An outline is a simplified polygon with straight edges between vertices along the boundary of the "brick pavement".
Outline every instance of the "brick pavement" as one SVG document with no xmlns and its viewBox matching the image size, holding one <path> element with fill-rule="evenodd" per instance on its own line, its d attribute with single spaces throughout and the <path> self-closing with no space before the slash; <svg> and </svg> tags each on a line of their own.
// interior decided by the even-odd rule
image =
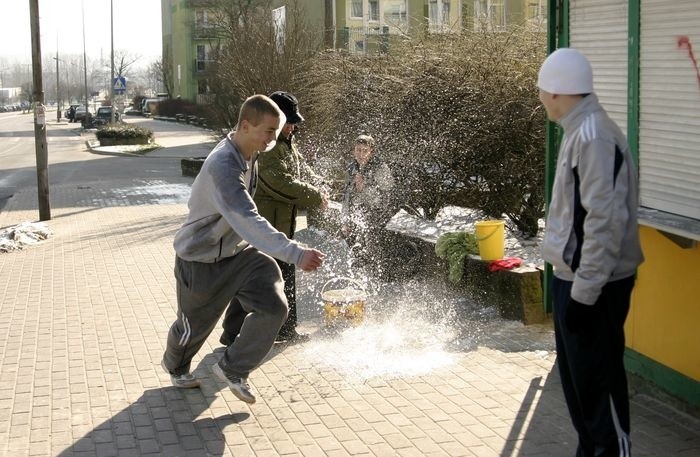
<svg viewBox="0 0 700 457">
<path fill-rule="evenodd" d="M 134 180 L 84 183 L 52 188 L 52 236 L 40 244 L 0 256 L 0 392 L 0 456 L 349 456 L 572 456 L 574 436 L 559 387 L 550 329 L 545 326 L 524 327 L 512 322 L 479 319 L 441 347 L 399 352 L 368 346 L 377 333 L 343 342 L 343 334 L 321 332 L 315 303 L 300 302 L 304 327 L 315 332 L 313 341 L 299 345 L 276 345 L 266 362 L 249 380 L 258 393 L 258 403 L 249 406 L 239 401 L 211 376 L 210 367 L 218 359 L 216 330 L 194 361 L 194 374 L 203 380 L 201 389 L 184 391 L 173 388 L 159 366 L 167 332 L 175 310 L 172 238 L 186 211 L 184 196 L 189 180 L 174 178 L 167 182 Z M 699 422 L 641 394 L 632 398 L 633 443 L 636 456 L 700 456 Z M 25 189 L 13 197 L 0 215 L 0 228 L 37 218 L 35 191 Z M 385 371 L 389 359 L 400 362 L 394 372 Z M 363 364 L 348 372 L 345 360 Z M 389 328 L 378 322 L 373 329 L 386 332 Z M 429 323 L 415 331 L 430 334 Z"/>
</svg>

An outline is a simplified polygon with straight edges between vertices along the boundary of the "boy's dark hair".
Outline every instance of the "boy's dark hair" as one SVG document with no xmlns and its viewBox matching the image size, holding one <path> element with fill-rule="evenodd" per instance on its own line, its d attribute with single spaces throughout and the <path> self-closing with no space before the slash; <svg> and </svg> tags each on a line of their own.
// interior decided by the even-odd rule
<svg viewBox="0 0 700 457">
<path fill-rule="evenodd" d="M 279 118 L 282 114 L 278 106 L 267 96 L 260 94 L 256 94 L 246 99 L 242 105 L 239 112 L 237 128 L 240 128 L 241 121 L 246 120 L 254 126 L 257 126 L 265 115 L 270 115 Z"/>
<path fill-rule="evenodd" d="M 362 144 L 367 145 L 373 149 L 375 148 L 375 141 L 372 136 L 364 134 L 360 134 L 356 139 L 355 142 L 356 146 L 358 144 Z"/>
</svg>

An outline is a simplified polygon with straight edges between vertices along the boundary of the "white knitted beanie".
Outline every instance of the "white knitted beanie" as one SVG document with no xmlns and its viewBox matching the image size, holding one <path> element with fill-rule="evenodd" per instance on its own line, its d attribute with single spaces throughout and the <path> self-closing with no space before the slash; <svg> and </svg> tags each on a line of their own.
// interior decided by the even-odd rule
<svg viewBox="0 0 700 457">
<path fill-rule="evenodd" d="M 537 86 L 541 89 L 552 94 L 575 95 L 593 93 L 593 80 L 592 69 L 589 61 L 582 53 L 575 49 L 571 48 L 560 48 L 553 52 L 546 58 L 541 67 L 539 72 Z"/>
</svg>

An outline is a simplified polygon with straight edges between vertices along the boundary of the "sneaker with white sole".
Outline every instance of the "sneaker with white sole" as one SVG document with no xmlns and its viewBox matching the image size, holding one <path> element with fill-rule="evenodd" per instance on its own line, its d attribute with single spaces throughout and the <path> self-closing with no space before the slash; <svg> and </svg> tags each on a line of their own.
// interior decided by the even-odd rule
<svg viewBox="0 0 700 457">
<path fill-rule="evenodd" d="M 246 378 L 241 378 L 232 376 L 225 373 L 218 363 L 215 363 L 212 368 L 212 372 L 222 381 L 227 384 L 227 385 L 235 396 L 242 401 L 251 404 L 256 403 L 256 398 L 252 393 Z"/>
<path fill-rule="evenodd" d="M 166 367 L 164 359 L 162 360 L 161 365 L 164 370 L 170 375 L 171 381 L 173 386 L 186 389 L 200 387 L 200 381 L 195 378 L 191 373 L 187 373 L 180 375 L 176 375 L 170 372 L 170 370 Z"/>
</svg>

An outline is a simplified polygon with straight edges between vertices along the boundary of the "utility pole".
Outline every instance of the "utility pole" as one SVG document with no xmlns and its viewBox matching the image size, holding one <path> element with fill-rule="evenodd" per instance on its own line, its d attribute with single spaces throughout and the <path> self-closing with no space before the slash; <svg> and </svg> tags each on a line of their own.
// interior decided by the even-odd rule
<svg viewBox="0 0 700 457">
<path fill-rule="evenodd" d="M 41 221 L 50 220 L 49 186 L 48 171 L 48 151 L 46 133 L 46 125 L 44 99 L 42 73 L 39 11 L 38 0 L 29 0 L 30 8 L 30 17 L 32 52 L 33 82 L 33 88 L 35 145 L 37 168 L 38 196 L 39 212 Z"/>
<path fill-rule="evenodd" d="M 59 79 L 59 60 L 58 49 L 57 47 L 55 61 L 56 59 L 56 98 L 57 118 L 57 122 L 61 123 L 60 122 L 61 118 L 61 106 L 59 102 L 60 98 Z"/>
<path fill-rule="evenodd" d="M 110 122 L 113 123 L 115 122 L 115 116 L 116 104 L 114 98 L 115 94 L 114 89 L 114 39 L 113 16 L 113 0 L 110 0 L 110 4 L 111 32 L 111 67 L 110 90 L 110 102 L 112 107 L 111 110 L 111 117 Z"/>
<path fill-rule="evenodd" d="M 87 77 L 86 58 L 85 30 L 84 7 L 84 1 L 81 2 L 82 18 L 82 24 L 83 46 L 84 50 L 83 54 L 84 68 L 84 79 L 85 105 L 86 115 L 85 113 L 86 118 L 85 125 L 87 125 L 88 118 L 89 114 L 88 95 Z"/>
</svg>

